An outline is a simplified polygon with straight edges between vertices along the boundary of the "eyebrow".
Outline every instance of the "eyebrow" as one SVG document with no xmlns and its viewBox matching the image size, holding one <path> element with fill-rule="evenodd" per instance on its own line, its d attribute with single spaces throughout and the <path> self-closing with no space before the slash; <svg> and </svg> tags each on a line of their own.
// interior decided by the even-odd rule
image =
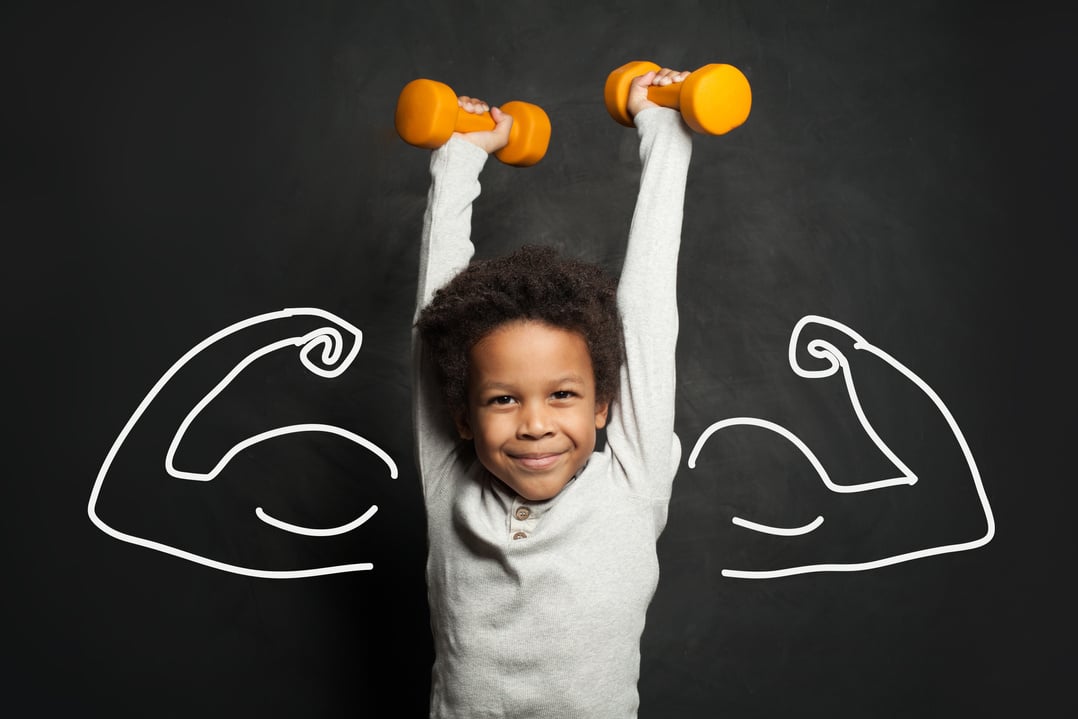
<svg viewBox="0 0 1078 719">
<path fill-rule="evenodd" d="M 515 385 L 509 383 L 497 381 L 490 381 L 476 387 L 476 391 L 485 392 L 495 390 L 510 390 L 515 389 Z M 568 384 L 577 385 L 586 384 L 585 379 L 579 375 L 572 374 L 560 377 L 551 384 L 556 385 L 563 385 Z"/>
</svg>

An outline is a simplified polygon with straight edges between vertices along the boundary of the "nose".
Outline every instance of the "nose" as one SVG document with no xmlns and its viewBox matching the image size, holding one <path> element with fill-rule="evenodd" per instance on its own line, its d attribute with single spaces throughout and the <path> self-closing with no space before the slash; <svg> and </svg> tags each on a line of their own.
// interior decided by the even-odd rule
<svg viewBox="0 0 1078 719">
<path fill-rule="evenodd" d="M 543 403 L 531 402 L 522 407 L 518 432 L 518 437 L 529 439 L 536 439 L 554 434 L 554 422 L 549 408 Z"/>
</svg>

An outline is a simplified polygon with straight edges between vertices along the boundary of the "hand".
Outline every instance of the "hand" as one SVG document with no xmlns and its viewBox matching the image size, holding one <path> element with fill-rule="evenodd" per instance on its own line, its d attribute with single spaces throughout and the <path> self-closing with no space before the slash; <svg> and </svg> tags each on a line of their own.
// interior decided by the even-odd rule
<svg viewBox="0 0 1078 719">
<path fill-rule="evenodd" d="M 678 71 L 667 68 L 663 68 L 657 71 L 650 71 L 643 75 L 634 78 L 630 85 L 627 107 L 629 116 L 634 117 L 641 111 L 648 108 L 660 106 L 648 99 L 648 88 L 653 85 L 662 86 L 683 82 L 690 75 L 690 71 Z"/>
<path fill-rule="evenodd" d="M 463 111 L 479 115 L 488 112 L 496 125 L 491 131 L 455 132 L 453 134 L 491 154 L 505 147 L 509 141 L 510 130 L 513 122 L 513 117 L 503 112 L 497 107 L 491 107 L 484 101 L 467 96 L 458 96 L 458 105 Z"/>
</svg>

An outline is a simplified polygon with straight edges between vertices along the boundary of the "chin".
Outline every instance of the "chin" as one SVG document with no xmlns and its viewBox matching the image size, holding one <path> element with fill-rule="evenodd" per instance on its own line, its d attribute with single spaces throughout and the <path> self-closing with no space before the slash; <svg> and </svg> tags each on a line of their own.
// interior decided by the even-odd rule
<svg viewBox="0 0 1078 719">
<path fill-rule="evenodd" d="M 553 489 L 548 491 L 523 493 L 521 492 L 517 492 L 518 495 L 528 501 L 542 501 L 550 499 L 558 495 L 564 487 Z"/>
<path fill-rule="evenodd" d="M 556 496 L 567 486 L 568 482 L 552 483 L 544 483 L 540 484 L 532 483 L 522 486 L 519 484 L 515 485 L 505 481 L 501 480 L 509 489 L 524 499 L 530 501 L 541 501 L 550 499 Z"/>
</svg>

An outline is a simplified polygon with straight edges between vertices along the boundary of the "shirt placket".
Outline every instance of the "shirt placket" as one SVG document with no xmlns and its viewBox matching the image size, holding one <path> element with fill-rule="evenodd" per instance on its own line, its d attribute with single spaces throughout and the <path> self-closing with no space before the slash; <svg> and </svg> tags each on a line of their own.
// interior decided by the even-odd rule
<svg viewBox="0 0 1078 719">
<path fill-rule="evenodd" d="M 510 511 L 509 534 L 511 540 L 518 541 L 528 539 L 535 531 L 538 517 L 535 508 L 521 497 L 516 497 Z"/>
</svg>

